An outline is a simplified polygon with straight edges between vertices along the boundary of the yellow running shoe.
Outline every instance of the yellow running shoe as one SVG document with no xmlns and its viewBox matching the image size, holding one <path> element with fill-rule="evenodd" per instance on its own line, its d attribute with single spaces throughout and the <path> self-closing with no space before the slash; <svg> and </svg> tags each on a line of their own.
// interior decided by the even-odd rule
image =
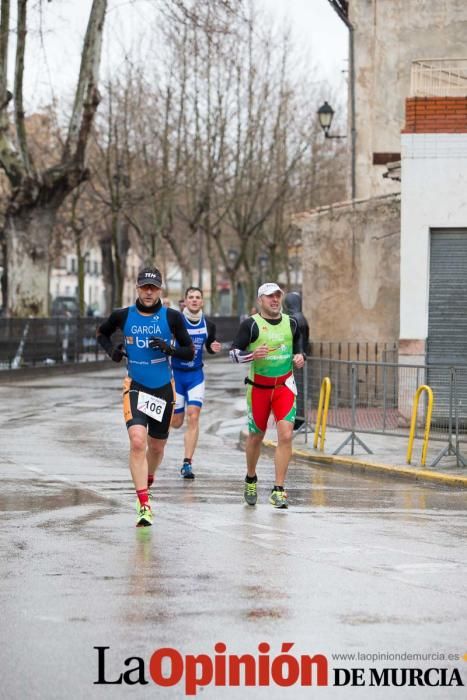
<svg viewBox="0 0 467 700">
<path fill-rule="evenodd" d="M 288 509 L 287 498 L 287 493 L 283 490 L 275 490 L 273 489 L 269 498 L 269 502 L 276 508 L 281 509 Z"/>
<path fill-rule="evenodd" d="M 244 499 L 247 504 L 251 506 L 256 505 L 257 499 L 257 481 L 249 483 L 245 481 L 244 486 Z"/>
<path fill-rule="evenodd" d="M 153 515 L 151 507 L 148 503 L 144 505 L 140 505 L 138 509 L 136 524 L 136 527 L 145 527 L 152 526 L 153 522 Z"/>
</svg>

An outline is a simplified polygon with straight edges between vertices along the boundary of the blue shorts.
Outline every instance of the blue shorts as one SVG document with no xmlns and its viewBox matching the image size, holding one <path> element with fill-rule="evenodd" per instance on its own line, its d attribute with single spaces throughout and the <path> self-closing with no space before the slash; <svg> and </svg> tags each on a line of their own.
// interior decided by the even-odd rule
<svg viewBox="0 0 467 700">
<path fill-rule="evenodd" d="M 175 385 L 176 396 L 175 405 L 175 413 L 181 413 L 185 411 L 185 405 L 193 405 L 201 408 L 204 400 L 205 384 L 203 371 L 201 368 L 196 370 L 182 371 L 173 370 Z"/>
</svg>

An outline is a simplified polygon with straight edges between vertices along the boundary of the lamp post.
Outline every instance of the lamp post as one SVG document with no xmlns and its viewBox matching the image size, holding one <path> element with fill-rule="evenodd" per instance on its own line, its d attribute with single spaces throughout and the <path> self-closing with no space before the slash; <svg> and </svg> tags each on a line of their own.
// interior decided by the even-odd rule
<svg viewBox="0 0 467 700">
<path fill-rule="evenodd" d="M 267 253 L 262 253 L 258 258 L 258 262 L 260 273 L 260 284 L 263 284 L 265 280 L 265 275 L 267 268 L 269 260 L 269 257 Z"/>
<path fill-rule="evenodd" d="M 348 137 L 345 135 L 337 135 L 329 133 L 335 111 L 334 111 L 326 100 L 321 107 L 317 111 L 318 118 L 320 125 L 323 130 L 326 139 L 343 139 Z M 352 105 L 351 146 L 350 182 L 350 190 L 351 200 L 355 199 L 356 193 L 355 153 L 355 130 L 353 125 L 354 123 L 354 109 Z"/>
<path fill-rule="evenodd" d="M 236 249 L 230 248 L 227 253 L 228 268 L 227 270 L 229 277 L 230 285 L 230 314 L 237 313 L 237 304 L 238 300 L 237 295 L 238 294 L 237 273 L 235 266 L 238 259 L 239 253 Z"/>
<path fill-rule="evenodd" d="M 334 139 L 341 139 L 346 138 L 346 135 L 333 135 L 329 133 L 329 132 L 335 112 L 326 100 L 321 107 L 317 111 L 319 121 L 320 125 L 324 132 L 325 138 Z"/>
</svg>

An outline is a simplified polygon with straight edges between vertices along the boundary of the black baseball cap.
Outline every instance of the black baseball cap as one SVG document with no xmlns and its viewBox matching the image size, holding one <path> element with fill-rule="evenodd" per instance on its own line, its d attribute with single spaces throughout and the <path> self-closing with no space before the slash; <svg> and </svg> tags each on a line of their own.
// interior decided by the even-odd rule
<svg viewBox="0 0 467 700">
<path fill-rule="evenodd" d="M 160 288 L 163 286 L 162 281 L 162 276 L 160 271 L 156 268 L 145 268 L 138 273 L 137 282 L 136 286 L 139 287 L 146 285 L 152 285 Z"/>
</svg>

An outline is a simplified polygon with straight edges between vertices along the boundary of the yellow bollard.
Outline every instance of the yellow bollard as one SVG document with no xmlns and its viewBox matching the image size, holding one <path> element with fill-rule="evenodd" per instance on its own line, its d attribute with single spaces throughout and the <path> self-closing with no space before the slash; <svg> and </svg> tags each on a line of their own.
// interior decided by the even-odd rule
<svg viewBox="0 0 467 700">
<path fill-rule="evenodd" d="M 320 451 L 324 451 L 324 446 L 328 411 L 331 392 L 331 381 L 329 377 L 325 377 L 322 382 L 320 392 L 314 439 L 313 447 L 316 449 L 318 445 L 318 440 L 320 437 Z"/>
<path fill-rule="evenodd" d="M 428 403 L 423 442 L 421 460 L 421 465 L 424 466 L 426 462 L 426 457 L 431 424 L 431 420 L 433 405 L 433 393 L 431 388 L 427 385 L 421 385 L 416 391 L 413 404 L 408 446 L 406 460 L 407 465 L 411 463 L 413 445 L 415 434 L 419 399 L 422 393 L 426 391 L 428 398 Z"/>
</svg>

